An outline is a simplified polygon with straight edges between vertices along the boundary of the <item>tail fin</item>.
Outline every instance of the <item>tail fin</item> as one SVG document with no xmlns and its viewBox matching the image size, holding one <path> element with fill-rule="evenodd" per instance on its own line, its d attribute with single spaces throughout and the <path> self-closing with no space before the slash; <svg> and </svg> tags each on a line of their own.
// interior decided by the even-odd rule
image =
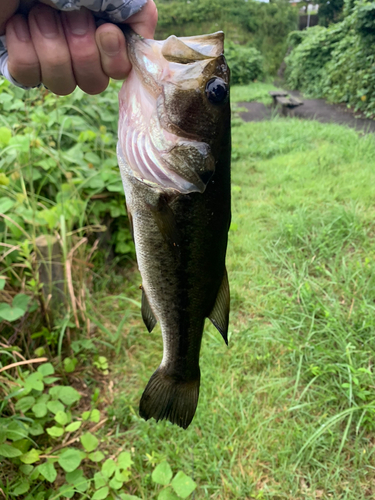
<svg viewBox="0 0 375 500">
<path fill-rule="evenodd" d="M 194 416 L 198 402 L 200 379 L 186 382 L 174 378 L 167 374 L 159 367 L 154 373 L 150 379 L 144 391 L 141 399 L 139 412 L 141 417 L 147 420 L 153 417 L 157 421 L 167 419 L 171 422 L 185 429 L 189 426 Z"/>
</svg>

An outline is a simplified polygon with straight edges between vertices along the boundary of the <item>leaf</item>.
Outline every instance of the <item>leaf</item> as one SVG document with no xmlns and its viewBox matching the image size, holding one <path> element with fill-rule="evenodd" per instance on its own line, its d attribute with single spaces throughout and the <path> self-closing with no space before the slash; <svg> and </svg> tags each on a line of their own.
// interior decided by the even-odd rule
<svg viewBox="0 0 375 500">
<path fill-rule="evenodd" d="M 56 438 L 61 437 L 64 433 L 64 429 L 60 427 L 54 426 L 51 427 L 46 429 L 47 433 L 52 437 Z"/>
<path fill-rule="evenodd" d="M 71 472 L 78 468 L 82 460 L 81 454 L 79 450 L 72 448 L 68 448 L 63 451 L 58 460 L 59 465 L 67 472 Z"/>
<path fill-rule="evenodd" d="M 102 488 L 101 488 L 95 492 L 91 498 L 91 500 L 103 500 L 108 496 L 109 492 L 109 488 L 106 486 Z"/>
<path fill-rule="evenodd" d="M 96 451 L 94 452 L 89 454 L 88 457 L 90 460 L 94 462 L 98 462 L 104 459 L 105 458 L 104 454 L 100 451 Z"/>
<path fill-rule="evenodd" d="M 35 449 L 31 449 L 26 453 L 21 456 L 20 459 L 24 464 L 31 464 L 36 462 L 39 460 L 39 456 L 41 453 L 41 452 Z"/>
<path fill-rule="evenodd" d="M 113 459 L 107 459 L 103 464 L 101 470 L 102 474 L 106 477 L 109 478 L 112 476 L 115 471 L 117 467 Z"/>
<path fill-rule="evenodd" d="M 119 467 L 123 469 L 128 469 L 133 463 L 132 459 L 131 461 L 131 456 L 129 452 L 123 452 L 119 454 L 117 461 Z"/>
<path fill-rule="evenodd" d="M 21 422 L 17 421 L 14 421 L 9 424 L 6 430 L 6 434 L 7 438 L 13 441 L 17 441 L 28 436 L 28 430 L 23 426 Z"/>
<path fill-rule="evenodd" d="M 2 197 L 1 199 L 0 197 L 0 213 L 4 213 L 3 214 L 10 210 L 15 204 L 16 202 L 11 199 L 6 197 Z"/>
<path fill-rule="evenodd" d="M 47 413 L 48 412 L 47 405 L 43 403 L 36 403 L 32 408 L 33 413 L 35 414 L 36 418 L 43 418 Z"/>
<path fill-rule="evenodd" d="M 25 294 L 20 293 L 15 296 L 12 302 L 12 307 L 17 308 L 19 308 L 25 311 L 26 312 L 28 305 L 31 299 L 31 297 L 30 297 Z"/>
<path fill-rule="evenodd" d="M 67 413 L 63 411 L 58 411 L 55 416 L 54 418 L 56 422 L 63 426 L 67 423 L 69 419 Z"/>
<path fill-rule="evenodd" d="M 43 377 L 41 373 L 37 372 L 34 372 L 26 378 L 25 383 L 25 388 L 30 390 L 34 389 L 38 391 L 43 391 L 44 387 L 43 380 L 42 382 Z"/>
<path fill-rule="evenodd" d="M 85 421 L 89 420 L 92 422 L 98 423 L 100 420 L 100 411 L 96 409 L 94 409 L 90 411 L 86 411 L 82 413 L 82 419 Z"/>
<path fill-rule="evenodd" d="M 84 434 L 83 434 L 80 439 L 82 444 L 84 448 L 87 452 L 91 452 L 96 449 L 99 443 L 98 439 L 92 434 L 92 433 L 88 432 Z"/>
<path fill-rule="evenodd" d="M 28 481 L 24 481 L 17 483 L 17 484 L 11 493 L 12 495 L 17 496 L 22 495 L 28 491 L 30 487 L 30 485 Z"/>
<path fill-rule="evenodd" d="M 152 473 L 152 480 L 156 483 L 164 486 L 169 484 L 172 478 L 173 474 L 170 466 L 167 461 L 164 461 L 157 466 Z"/>
<path fill-rule="evenodd" d="M 74 496 L 75 492 L 75 490 L 73 486 L 67 484 L 63 484 L 58 491 L 59 494 L 65 498 L 71 498 Z M 54 495 L 52 498 L 55 500 L 57 500 L 57 495 Z"/>
<path fill-rule="evenodd" d="M 65 358 L 63 363 L 64 365 L 64 370 L 68 373 L 70 373 L 74 371 L 78 362 L 77 358 Z"/>
<path fill-rule="evenodd" d="M 2 456 L 6 458 L 13 458 L 22 455 L 22 452 L 16 448 L 15 448 L 12 446 L 7 444 L 4 444 L 0 445 L 0 456 Z"/>
<path fill-rule="evenodd" d="M 63 404 L 58 401 L 51 401 L 47 403 L 47 407 L 52 413 L 56 414 L 60 411 L 64 411 L 65 408 Z"/>
<path fill-rule="evenodd" d="M 50 385 L 54 383 L 59 380 L 59 377 L 44 377 L 43 381 L 44 381 L 45 384 Z"/>
<path fill-rule="evenodd" d="M 19 468 L 19 469 L 23 474 L 28 475 L 33 471 L 34 467 L 31 465 L 21 465 Z"/>
<path fill-rule="evenodd" d="M 76 391 L 73 387 L 61 386 L 55 386 L 50 389 L 49 393 L 52 397 L 60 399 L 63 403 L 69 406 L 73 404 L 78 401 L 81 397 L 77 390 Z"/>
<path fill-rule="evenodd" d="M 0 291 L 4 290 L 5 285 L 6 281 L 6 278 L 4 276 L 0 276 Z M 3 213 L 5 212 L 1 211 L 1 206 L 0 208 L 0 212 Z"/>
<path fill-rule="evenodd" d="M 183 472 L 179 471 L 174 478 L 171 483 L 171 485 L 178 496 L 184 499 L 186 498 L 196 489 L 197 485 L 192 479 Z"/>
<path fill-rule="evenodd" d="M 8 145 L 10 138 L 11 140 L 12 135 L 11 130 L 8 128 L 3 126 L 1 127 L 0 128 L 0 145 L 3 147 L 7 145 Z"/>
<path fill-rule="evenodd" d="M 5 303 L 1 303 L 0 306 L 0 318 L 2 319 L 10 322 L 15 321 L 20 318 L 25 314 L 25 310 L 18 308 L 14 308 Z"/>
<path fill-rule="evenodd" d="M 51 375 L 53 375 L 55 372 L 53 365 L 50 363 L 44 363 L 38 367 L 37 371 L 43 375 L 43 377 Z"/>
<path fill-rule="evenodd" d="M 16 404 L 15 406 L 16 410 L 22 411 L 24 413 L 28 411 L 35 403 L 35 398 L 31 396 L 27 396 L 29 397 L 24 397 L 19 400 Z"/>
<path fill-rule="evenodd" d="M 123 481 L 120 481 L 115 478 L 112 478 L 109 483 L 109 485 L 112 489 L 117 490 L 121 488 L 123 484 Z"/>
<path fill-rule="evenodd" d="M 34 422 L 32 426 L 29 428 L 29 432 L 32 436 L 36 436 L 40 435 L 44 433 L 44 430 L 41 424 L 36 422 Z"/>
<path fill-rule="evenodd" d="M 90 420 L 90 421 L 95 423 L 99 423 L 100 419 L 100 411 L 98 409 L 94 409 L 91 411 Z"/>
<path fill-rule="evenodd" d="M 107 484 L 107 480 L 103 475 L 101 472 L 98 472 L 94 474 L 94 477 L 95 489 L 98 489 L 106 485 Z"/>
<path fill-rule="evenodd" d="M 124 482 L 128 481 L 131 474 L 132 473 L 128 470 L 124 470 L 117 468 L 115 474 L 114 478 L 115 477 L 117 481 L 121 481 Z"/>
<path fill-rule="evenodd" d="M 70 423 L 67 427 L 66 425 L 65 431 L 68 432 L 74 432 L 80 428 L 82 424 L 82 422 L 80 421 Z"/>
<path fill-rule="evenodd" d="M 158 500 L 180 500 L 179 498 L 174 492 L 171 487 L 168 487 L 160 492 L 158 496 Z"/>
<path fill-rule="evenodd" d="M 56 471 L 53 463 L 49 461 L 45 463 L 38 466 L 37 468 L 40 473 L 45 479 L 51 483 L 54 482 L 57 476 L 57 472 Z"/>
<path fill-rule="evenodd" d="M 139 497 L 132 495 L 122 493 L 119 495 L 122 500 L 142 500 Z"/>
<path fill-rule="evenodd" d="M 10 182 L 9 178 L 4 174 L 6 173 L 1 172 L 0 175 L 0 186 L 8 186 Z"/>
</svg>

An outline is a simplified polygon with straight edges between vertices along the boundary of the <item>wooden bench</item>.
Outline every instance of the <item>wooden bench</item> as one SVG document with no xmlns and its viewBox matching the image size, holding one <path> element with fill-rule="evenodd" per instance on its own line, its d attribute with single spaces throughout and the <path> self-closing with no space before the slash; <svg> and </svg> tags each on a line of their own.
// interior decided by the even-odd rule
<svg viewBox="0 0 375 500">
<path fill-rule="evenodd" d="M 287 116 L 294 116 L 294 109 L 299 106 L 304 104 L 301 100 L 295 97 L 290 95 L 284 91 L 269 91 L 269 95 L 273 97 L 275 107 L 280 107 L 281 105 L 282 111 L 282 115 Z"/>
</svg>

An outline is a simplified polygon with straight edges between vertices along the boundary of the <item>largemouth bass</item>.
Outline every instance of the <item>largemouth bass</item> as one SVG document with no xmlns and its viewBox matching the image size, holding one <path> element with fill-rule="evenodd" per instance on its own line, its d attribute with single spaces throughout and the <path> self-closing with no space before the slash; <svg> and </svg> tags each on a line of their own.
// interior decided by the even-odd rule
<svg viewBox="0 0 375 500">
<path fill-rule="evenodd" d="M 229 84 L 229 71 L 223 53 L 223 33 L 183 38 L 172 36 L 164 41 L 147 40 L 127 30 L 128 52 L 133 68 L 120 93 L 120 108 L 118 158 L 142 283 L 142 316 L 149 333 L 159 321 L 163 338 L 163 356 L 160 366 L 151 377 L 140 401 L 140 415 L 147 420 L 153 416 L 156 420 L 166 419 L 184 428 L 188 427 L 194 416 L 198 402 L 200 379 L 199 355 L 205 319 L 209 318 L 227 342 L 229 307 L 229 288 L 225 262 L 230 215 L 230 160 L 231 150 Z"/>
</svg>

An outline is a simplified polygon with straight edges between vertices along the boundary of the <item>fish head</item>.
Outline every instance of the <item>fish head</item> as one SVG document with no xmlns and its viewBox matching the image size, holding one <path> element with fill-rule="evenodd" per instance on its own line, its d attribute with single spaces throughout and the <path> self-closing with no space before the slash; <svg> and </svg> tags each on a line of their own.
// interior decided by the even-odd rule
<svg viewBox="0 0 375 500">
<path fill-rule="evenodd" d="M 130 31 L 126 32 L 128 52 L 133 69 L 120 94 L 120 120 L 119 151 L 138 178 L 144 182 L 166 189 L 173 189 L 181 193 L 203 192 L 214 173 L 218 155 L 222 146 L 223 136 L 229 137 L 228 130 L 230 122 L 229 85 L 230 73 L 223 54 L 224 34 L 220 32 L 208 35 L 178 38 L 173 35 L 163 41 L 145 39 Z"/>
</svg>

